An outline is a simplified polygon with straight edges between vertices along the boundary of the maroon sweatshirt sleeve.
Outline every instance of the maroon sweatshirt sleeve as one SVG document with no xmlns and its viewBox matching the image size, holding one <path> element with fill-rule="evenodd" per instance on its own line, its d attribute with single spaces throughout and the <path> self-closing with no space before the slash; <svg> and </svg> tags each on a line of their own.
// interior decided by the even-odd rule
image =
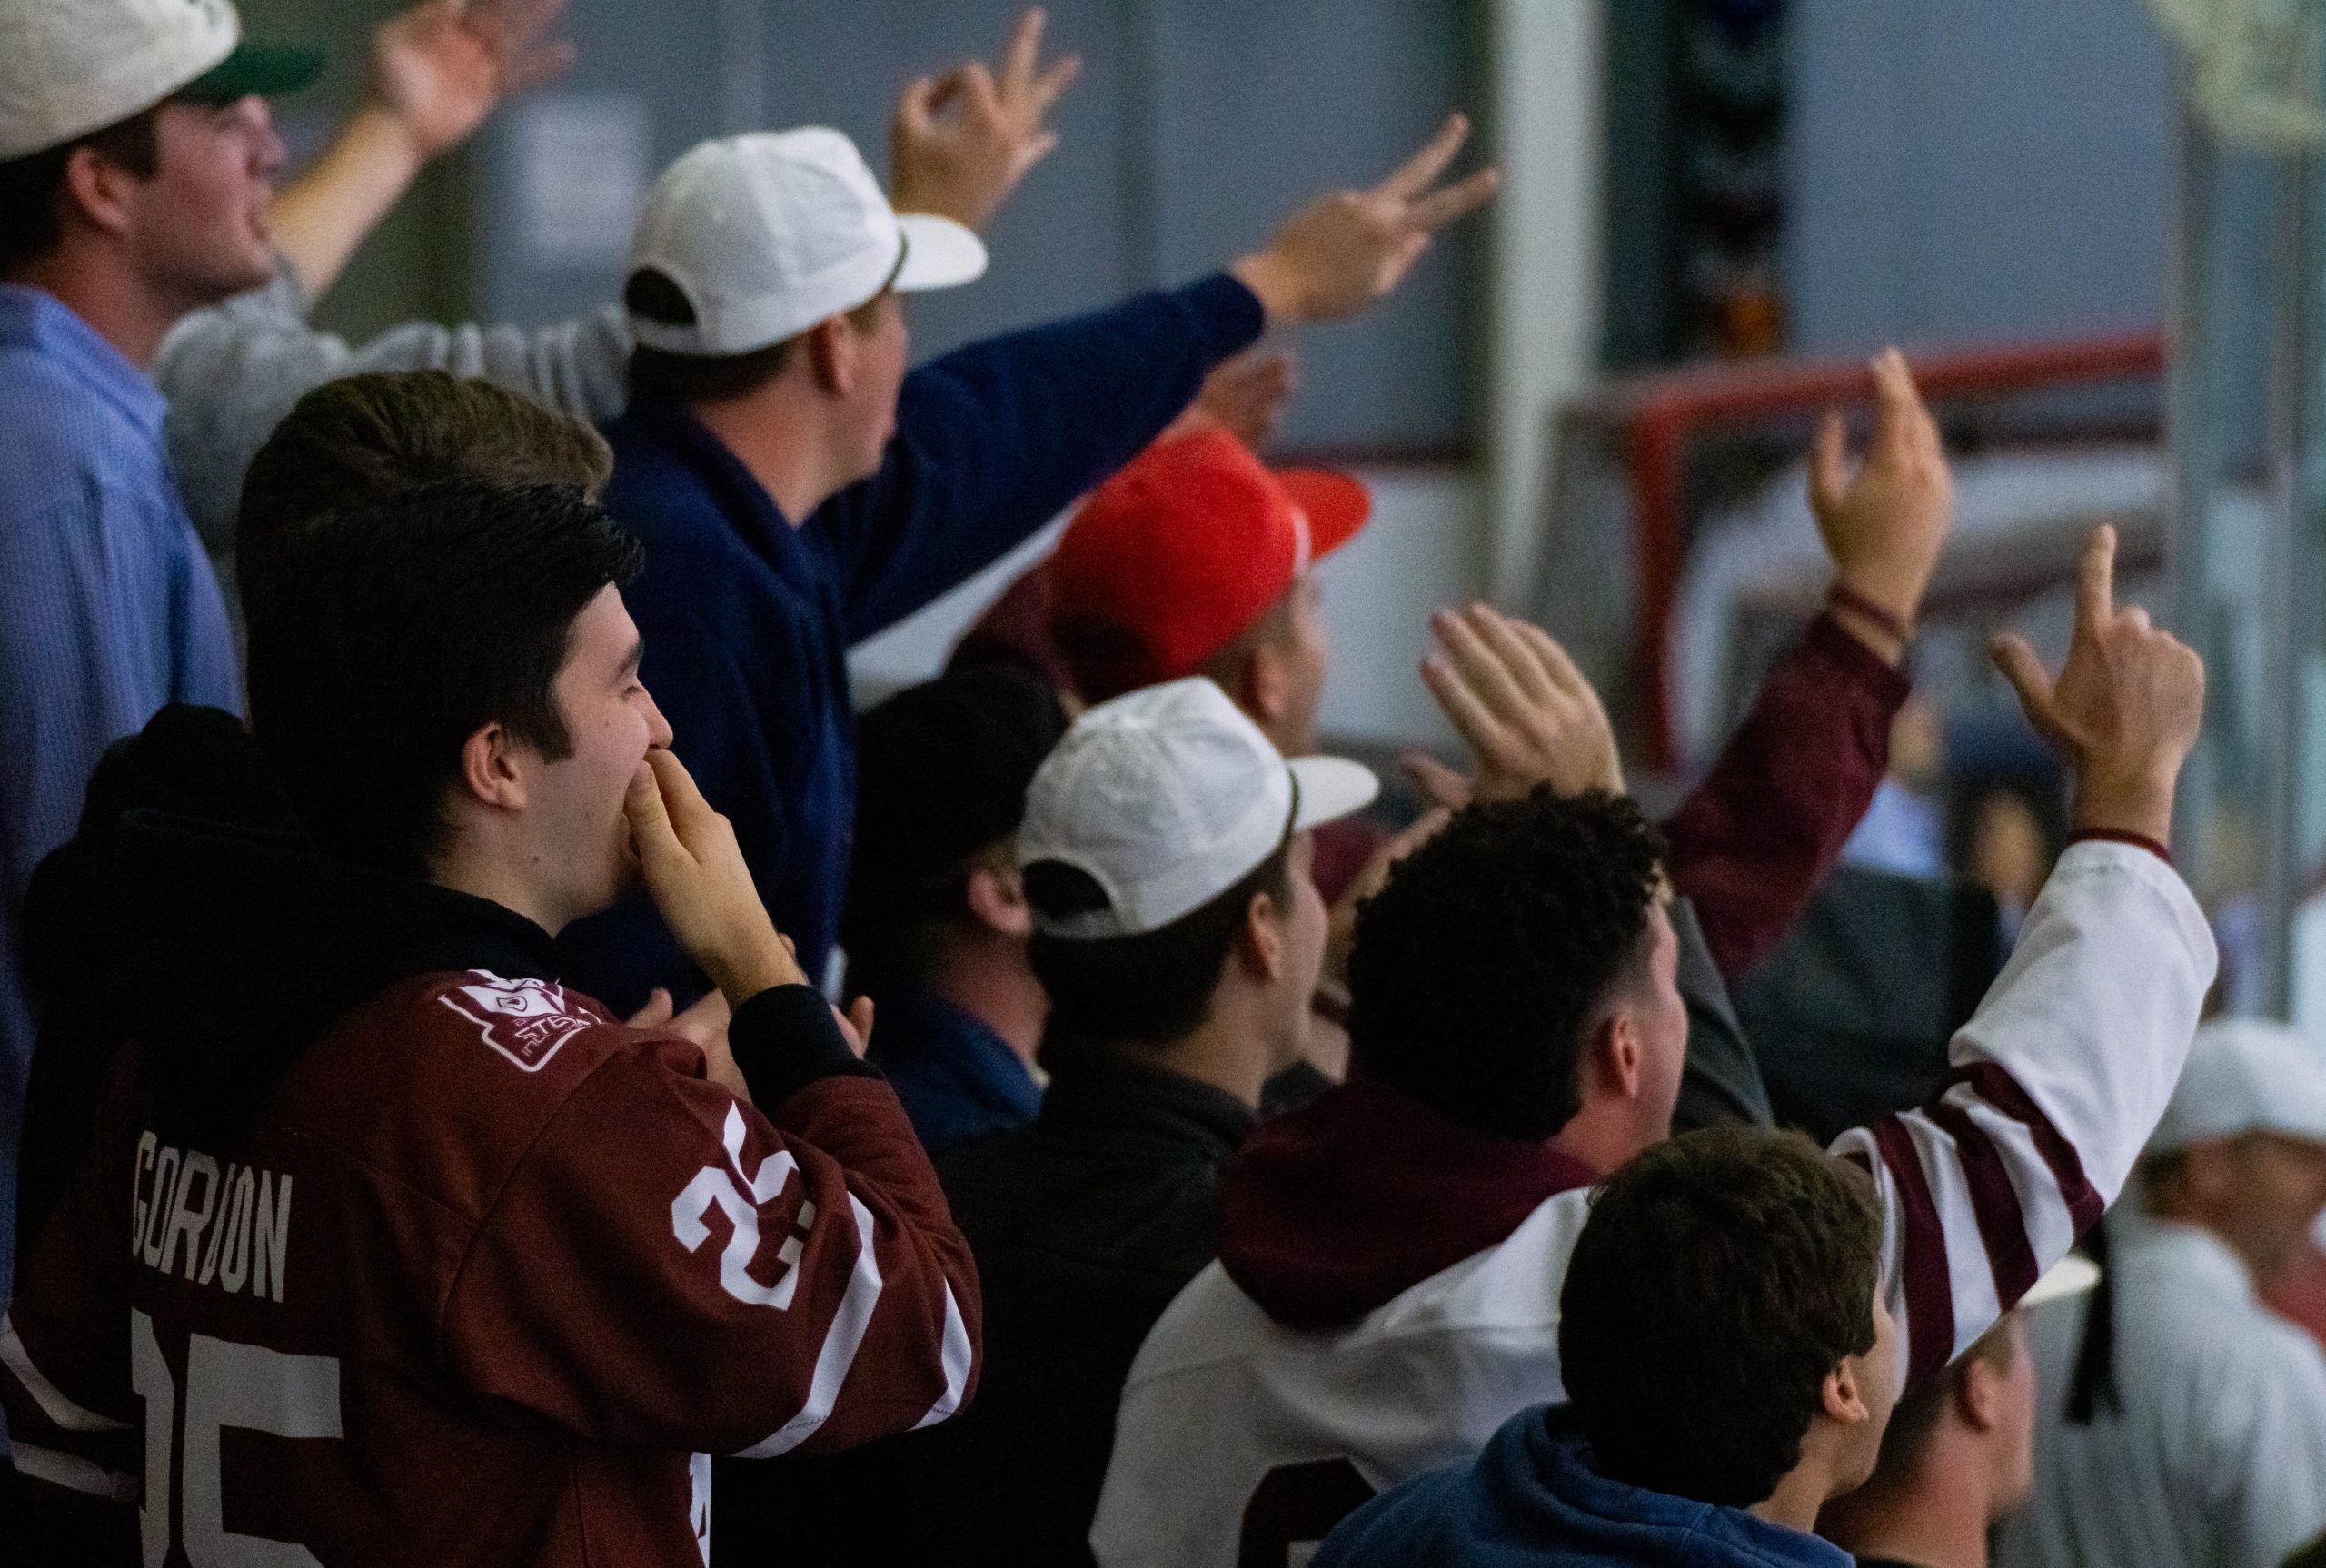
<svg viewBox="0 0 2326 1568">
<path fill-rule="evenodd" d="M 884 1080 L 845 1073 L 812 1077 L 764 1114 L 694 1075 L 700 1055 L 682 1043 L 651 1040 L 610 1057 L 571 1097 L 529 1153 L 467 1253 L 442 1322 L 442 1338 L 453 1364 L 484 1394 L 603 1441 L 759 1456 L 829 1451 L 945 1419 L 969 1396 L 977 1358 L 979 1296 L 974 1265 L 910 1125 Z"/>
<path fill-rule="evenodd" d="M 1888 766 L 1889 727 L 1912 688 L 1905 677 L 1853 637 L 1829 614 L 1821 614 L 1765 677 L 1751 710 L 1711 770 L 1666 825 L 1669 874 L 1676 890 L 1695 903 L 1713 959 L 1725 978 L 1735 979 L 1773 949 L 1838 858 L 1840 850 L 1863 817 Z"/>
</svg>

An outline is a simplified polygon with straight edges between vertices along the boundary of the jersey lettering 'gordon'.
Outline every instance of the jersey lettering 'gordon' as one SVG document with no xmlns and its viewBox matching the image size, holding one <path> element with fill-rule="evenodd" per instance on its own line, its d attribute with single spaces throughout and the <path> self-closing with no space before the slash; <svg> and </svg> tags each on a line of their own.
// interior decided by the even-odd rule
<svg viewBox="0 0 2326 1568">
<path fill-rule="evenodd" d="M 146 1129 L 138 1140 L 134 1168 L 130 1249 L 133 1256 L 165 1275 L 177 1271 L 193 1283 L 280 1302 L 284 1298 L 293 1176 L 228 1162 L 223 1168 L 214 1157 L 202 1151 L 161 1145 L 155 1133 Z"/>
</svg>

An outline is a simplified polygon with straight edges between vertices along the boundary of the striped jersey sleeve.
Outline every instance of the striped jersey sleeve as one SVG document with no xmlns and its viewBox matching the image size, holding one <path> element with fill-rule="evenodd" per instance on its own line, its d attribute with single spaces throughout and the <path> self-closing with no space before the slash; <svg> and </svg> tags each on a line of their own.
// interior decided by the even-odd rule
<svg viewBox="0 0 2326 1568">
<path fill-rule="evenodd" d="M 2204 917 L 2179 875 L 2152 851 L 2123 843 L 2095 841 L 2071 845 L 2028 918 L 2012 958 L 1981 1007 L 1951 1044 L 1951 1081 L 1933 1101 L 1843 1135 L 1833 1146 L 1873 1173 L 1884 1214 L 1884 1290 L 1904 1334 L 1904 1385 L 1919 1386 L 1992 1326 L 2115 1200 L 2174 1088 L 2216 967 L 2215 947 Z"/>
</svg>

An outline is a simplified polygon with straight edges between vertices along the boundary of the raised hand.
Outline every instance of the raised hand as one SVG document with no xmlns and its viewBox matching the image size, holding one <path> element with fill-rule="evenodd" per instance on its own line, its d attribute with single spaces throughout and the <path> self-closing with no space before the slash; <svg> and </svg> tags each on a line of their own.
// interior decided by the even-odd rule
<svg viewBox="0 0 2326 1568">
<path fill-rule="evenodd" d="M 1292 215 L 1263 251 L 1237 263 L 1230 270 L 1257 295 L 1273 323 L 1322 321 L 1349 315 L 1377 302 L 1392 290 L 1427 247 L 1436 232 L 1491 199 L 1500 180 L 1493 168 L 1480 169 L 1449 186 L 1436 184 L 1469 134 L 1467 117 L 1456 113 L 1427 145 L 1376 187 L 1362 191 L 1338 191 L 1318 197 Z"/>
<path fill-rule="evenodd" d="M 1891 348 L 1871 362 L 1875 385 L 1875 421 L 1869 451 L 1854 473 L 1849 471 L 1842 416 L 1829 411 L 1818 431 L 1811 456 L 1810 504 L 1841 585 L 1907 626 L 1914 620 L 1953 518 L 1952 483 L 1936 427 L 1918 394 L 1904 356 Z M 1903 640 L 1894 630 L 1843 604 L 1836 612 L 1859 638 L 1894 662 L 1903 653 Z"/>
<path fill-rule="evenodd" d="M 1297 364 L 1290 350 L 1253 348 L 1219 363 L 1208 374 L 1194 402 L 1157 438 L 1159 442 L 1206 429 L 1224 429 L 1246 447 L 1257 452 L 1272 439 L 1284 405 L 1297 384 Z"/>
<path fill-rule="evenodd" d="M 1439 610 L 1431 622 L 1439 647 L 1421 665 L 1425 684 L 1480 760 L 1468 797 L 1484 800 L 1518 799 L 1545 783 L 1563 797 L 1595 789 L 1622 794 L 1625 783 L 1611 726 L 1597 695 L 1562 648 L 1539 628 L 1476 603 L 1465 611 Z M 1426 789 L 1442 804 L 1457 804 L 1447 780 L 1417 773 Z"/>
<path fill-rule="evenodd" d="M 650 749 L 625 797 L 625 810 L 648 892 L 681 946 L 735 1007 L 774 985 L 806 983 L 807 978 L 763 908 L 728 819 L 710 807 L 678 759 L 665 749 Z"/>
<path fill-rule="evenodd" d="M 428 0 L 383 24 L 372 37 L 369 104 L 405 131 L 420 161 L 425 162 L 466 139 L 501 101 L 567 69 L 575 55 L 572 44 L 543 36 L 565 10 L 566 0 Z"/>
<path fill-rule="evenodd" d="M 1039 56 L 1046 14 L 1037 6 L 1023 13 L 1015 27 L 998 78 L 982 62 L 970 61 L 941 75 L 916 79 L 902 93 L 891 126 L 891 195 L 896 210 L 947 216 L 979 231 L 1031 168 L 1056 147 L 1059 138 L 1044 123 L 1049 112 L 1080 71 L 1080 57 L 1071 55 L 1044 66 Z"/>
<path fill-rule="evenodd" d="M 2080 569 L 2074 625 L 2066 662 L 2055 681 L 2023 639 L 2009 633 L 1996 638 L 1991 650 L 1995 663 L 2015 690 L 2031 723 L 2076 774 L 2074 827 L 2140 835 L 2162 844 L 2168 841 L 2176 778 L 2202 727 L 2205 670 L 2197 653 L 2169 634 L 2155 629 L 2139 606 L 2119 609 L 2112 600 L 2115 531 L 2103 524 L 2092 534 Z"/>
</svg>

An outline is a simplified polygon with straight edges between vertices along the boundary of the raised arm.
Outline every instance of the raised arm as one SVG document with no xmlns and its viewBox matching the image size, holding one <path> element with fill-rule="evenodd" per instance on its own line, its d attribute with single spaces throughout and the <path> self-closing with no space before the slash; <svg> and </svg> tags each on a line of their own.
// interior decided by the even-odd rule
<svg viewBox="0 0 2326 1568">
<path fill-rule="evenodd" d="M 1109 310 L 969 345 L 907 376 L 900 402 L 896 434 L 879 473 L 833 498 L 816 522 L 844 571 L 851 637 L 866 638 L 907 615 L 1003 553 L 1132 457 L 1185 410 L 1213 367 L 1252 343 L 1268 327 L 1337 319 L 1366 308 L 1393 290 L 1442 227 L 1490 198 L 1496 176 L 1484 169 L 1450 186 L 1434 183 L 1466 135 L 1466 122 L 1456 114 L 1431 144 L 1377 187 L 1324 195 L 1295 213 L 1264 249 L 1178 291 L 1142 295 Z"/>
<path fill-rule="evenodd" d="M 573 59 L 572 46 L 543 36 L 565 9 L 566 0 L 427 0 L 386 22 L 373 35 L 366 99 L 313 166 L 275 197 L 270 216 L 276 243 L 309 296 L 325 293 L 355 250 L 404 193 L 424 164 L 467 139 L 501 101 L 564 70 Z"/>
<path fill-rule="evenodd" d="M 2075 774 L 2074 839 L 2028 917 L 2006 969 L 1951 1047 L 1954 1082 L 1932 1104 L 1844 1135 L 1834 1146 L 1873 1170 L 1885 1212 L 1885 1288 L 1906 1335 L 1902 1377 L 1918 1384 L 1988 1329 L 2114 1200 L 2166 1104 L 2187 1051 L 2217 959 L 2206 919 L 2166 857 L 2175 783 L 2202 716 L 2203 669 L 2194 652 L 2112 600 L 2113 531 L 2095 531 L 2082 566 L 2074 634 L 2066 666 L 2055 683 L 2023 640 L 1999 640 L 1995 656 L 2033 721 Z"/>
<path fill-rule="evenodd" d="M 1773 949 L 1835 863 L 1887 769 L 1890 726 L 1910 689 L 1897 667 L 1952 521 L 1952 486 L 1935 425 L 1921 402 L 1903 357 L 1893 349 L 1874 361 L 1876 415 L 1871 449 L 1854 473 L 1849 471 L 1840 417 L 1830 413 L 1819 431 L 1812 460 L 1811 504 L 1836 574 L 1832 603 L 1764 680 L 1752 708 L 1714 766 L 1666 824 L 1673 881 L 1696 903 L 1709 947 L 1724 975 L 1734 980 Z"/>
</svg>

